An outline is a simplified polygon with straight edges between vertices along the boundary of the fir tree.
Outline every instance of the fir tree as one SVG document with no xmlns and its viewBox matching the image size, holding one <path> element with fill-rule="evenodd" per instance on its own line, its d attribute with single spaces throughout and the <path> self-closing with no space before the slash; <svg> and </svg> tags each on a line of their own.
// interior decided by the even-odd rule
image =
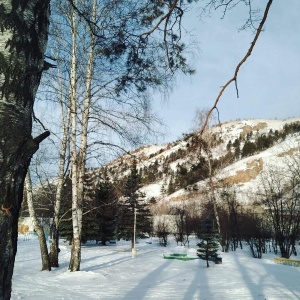
<svg viewBox="0 0 300 300">
<path fill-rule="evenodd" d="M 240 155 L 240 143 L 239 139 L 235 139 L 234 143 L 232 144 L 234 148 L 234 153 L 236 158 L 239 159 Z"/>
<path fill-rule="evenodd" d="M 249 141 L 246 141 L 244 144 L 242 151 L 242 157 L 246 157 L 254 154 L 256 150 L 256 145 L 253 143 Z"/>
<path fill-rule="evenodd" d="M 137 190 L 141 187 L 140 181 L 141 180 L 137 170 L 136 160 L 134 160 L 131 169 L 130 173 L 125 182 L 123 191 L 124 199 L 120 206 L 118 218 L 118 237 L 128 239 L 126 240 L 131 240 L 132 249 L 134 245 L 134 235 L 133 231 L 134 225 L 134 215 L 136 210 L 136 237 L 143 237 L 144 233 L 149 233 L 152 231 L 151 220 L 151 215 L 146 203 L 142 199 L 146 196 Z"/>
<path fill-rule="evenodd" d="M 105 180 L 101 182 L 98 190 L 96 194 L 96 204 L 98 208 L 97 211 L 98 233 L 99 239 L 104 246 L 108 240 L 115 239 L 116 235 L 117 217 L 117 193 L 115 188 L 108 177 L 106 176 Z"/>
<path fill-rule="evenodd" d="M 169 182 L 167 190 L 167 194 L 169 195 L 175 192 L 175 188 L 173 180 L 174 180 L 173 177 L 174 176 L 171 176 Z"/>
<path fill-rule="evenodd" d="M 210 219 L 205 219 L 203 223 L 203 227 L 202 225 L 198 234 L 198 236 L 200 239 L 200 243 L 197 244 L 198 247 L 197 252 L 198 257 L 207 261 L 207 267 L 209 267 L 209 260 L 215 260 L 217 256 L 217 252 L 219 247 L 218 238 L 218 234 L 216 230 L 214 228 L 214 222 Z"/>
<path fill-rule="evenodd" d="M 230 139 L 226 147 L 227 151 L 231 151 L 232 143 Z"/>
</svg>

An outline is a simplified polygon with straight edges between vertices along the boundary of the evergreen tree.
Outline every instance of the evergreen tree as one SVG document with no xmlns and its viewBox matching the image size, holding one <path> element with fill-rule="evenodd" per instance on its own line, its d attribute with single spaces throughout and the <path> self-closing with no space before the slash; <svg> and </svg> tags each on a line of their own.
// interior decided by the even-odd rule
<svg viewBox="0 0 300 300">
<path fill-rule="evenodd" d="M 168 186 L 167 190 L 167 194 L 169 195 L 175 192 L 174 180 L 172 175 L 171 175 Z"/>
<path fill-rule="evenodd" d="M 98 227 L 97 225 L 99 239 L 104 246 L 108 240 L 116 238 L 117 218 L 118 205 L 117 198 L 117 192 L 115 187 L 110 180 L 106 175 L 104 181 L 100 182 L 99 188 L 96 194 L 96 201 L 95 205 L 98 207 L 97 212 L 97 221 Z"/>
<path fill-rule="evenodd" d="M 207 267 L 209 267 L 209 260 L 215 260 L 217 256 L 217 252 L 219 247 L 218 238 L 218 234 L 214 227 L 214 223 L 213 220 L 209 219 L 205 219 L 203 223 L 203 227 L 202 225 L 199 232 L 198 231 L 198 236 L 200 239 L 200 243 L 197 244 L 198 247 L 197 252 L 198 257 L 207 261 Z"/>
<path fill-rule="evenodd" d="M 232 143 L 230 139 L 226 147 L 227 151 L 231 151 Z"/>
<path fill-rule="evenodd" d="M 251 155 L 255 153 L 256 149 L 256 145 L 253 143 L 249 141 L 246 141 L 243 147 L 242 152 L 242 157 L 246 157 Z"/>
<path fill-rule="evenodd" d="M 161 194 L 164 194 L 162 195 L 166 194 L 167 191 L 166 190 L 167 182 L 166 177 L 165 177 L 162 185 L 160 190 Z"/>
<path fill-rule="evenodd" d="M 238 158 L 240 157 L 240 143 L 239 139 L 235 139 L 234 143 L 233 144 L 235 157 Z"/>
<path fill-rule="evenodd" d="M 143 237 L 145 233 L 151 233 L 152 229 L 151 222 L 151 215 L 146 203 L 142 199 L 146 196 L 137 190 L 141 187 L 140 182 L 141 180 L 137 170 L 136 160 L 134 160 L 131 169 L 130 173 L 125 182 L 123 191 L 124 201 L 120 205 L 118 216 L 118 237 L 128 239 L 126 240 L 131 240 L 132 248 L 134 247 L 134 216 L 136 212 L 136 237 Z"/>
</svg>

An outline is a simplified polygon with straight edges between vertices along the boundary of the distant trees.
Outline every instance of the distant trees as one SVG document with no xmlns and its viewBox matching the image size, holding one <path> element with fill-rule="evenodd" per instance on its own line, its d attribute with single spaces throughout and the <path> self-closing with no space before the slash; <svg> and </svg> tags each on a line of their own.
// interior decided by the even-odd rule
<svg viewBox="0 0 300 300">
<path fill-rule="evenodd" d="M 218 209 L 220 218 L 220 225 L 221 229 L 220 232 L 221 244 L 223 248 L 223 251 L 227 252 L 230 248 L 235 251 L 240 241 L 240 237 L 239 226 L 240 228 L 239 219 L 239 212 L 238 210 L 240 206 L 236 199 L 236 192 L 228 187 L 221 190 L 220 194 L 221 202 Z"/>
<path fill-rule="evenodd" d="M 264 133 L 259 135 L 252 132 L 252 131 L 248 132 L 246 136 L 241 136 L 235 139 L 233 144 L 231 140 L 227 143 L 226 148 L 228 153 L 233 155 L 237 159 L 247 157 L 269 148 L 273 146 L 277 141 L 285 139 L 287 135 L 299 132 L 299 124 L 296 122 L 292 122 L 292 123 L 284 125 L 282 130 L 274 130 L 270 129 L 268 133 Z"/>
<path fill-rule="evenodd" d="M 245 157 L 253 155 L 256 151 L 257 149 L 256 145 L 253 142 L 246 140 L 242 149 L 241 153 L 242 157 Z"/>
<path fill-rule="evenodd" d="M 300 187 L 299 164 L 298 160 L 300 156 L 296 155 L 295 165 L 287 161 L 288 168 L 284 168 L 280 170 L 274 168 L 268 172 L 263 172 L 261 179 L 261 194 L 260 198 L 262 202 L 266 207 L 266 211 L 272 221 L 275 240 L 280 250 L 281 256 L 288 259 L 294 251 L 295 253 L 295 248 L 296 242 L 300 235 Z M 292 169 L 289 167 L 294 165 Z"/>
<path fill-rule="evenodd" d="M 168 237 L 170 233 L 170 229 L 167 218 L 163 216 L 161 216 L 161 217 L 156 225 L 155 232 L 156 236 L 159 238 L 159 244 L 165 247 L 167 246 L 168 242 Z"/>
<path fill-rule="evenodd" d="M 170 215 L 173 217 L 174 223 L 173 233 L 175 238 L 175 241 L 181 245 L 185 246 L 189 246 L 189 237 L 193 234 L 195 234 L 198 230 L 200 219 L 199 212 L 199 208 L 197 204 L 192 202 L 187 205 L 183 204 L 177 206 L 170 209 Z"/>
<path fill-rule="evenodd" d="M 245 241 L 248 245 L 250 249 L 251 253 L 254 258 L 261 258 L 263 253 L 266 253 L 268 244 L 272 239 L 272 235 L 270 223 L 268 219 L 262 213 L 258 208 L 254 206 L 252 211 L 249 209 L 239 213 L 238 217 L 239 221 L 238 225 L 240 236 L 241 241 Z"/>
</svg>

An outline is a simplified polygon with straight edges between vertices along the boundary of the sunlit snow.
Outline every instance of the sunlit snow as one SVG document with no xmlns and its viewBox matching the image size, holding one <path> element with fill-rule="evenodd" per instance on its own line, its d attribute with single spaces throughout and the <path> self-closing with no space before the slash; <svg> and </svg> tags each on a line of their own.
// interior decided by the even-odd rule
<svg viewBox="0 0 300 300">
<path fill-rule="evenodd" d="M 247 249 L 239 249 L 235 252 L 220 253 L 224 263 L 217 265 L 211 263 L 208 269 L 204 261 L 198 259 L 186 261 L 164 259 L 162 254 L 179 253 L 186 253 L 190 257 L 196 257 L 196 238 L 190 242 L 190 248 L 176 245 L 173 241 L 166 247 L 160 246 L 155 238 L 151 240 L 139 240 L 136 259 L 131 257 L 130 242 L 121 241 L 107 246 L 101 246 L 90 243 L 82 246 L 82 256 L 81 271 L 72 273 L 67 270 L 70 256 L 70 246 L 62 241 L 60 245 L 60 267 L 49 272 L 40 270 L 41 266 L 38 241 L 33 235 L 27 242 L 20 235 L 13 279 L 13 290 L 11 299 L 44 300 L 78 299 L 82 300 L 95 299 L 121 299 L 125 300 L 134 299 L 205 299 L 209 300 L 232 299 L 300 299 L 300 268 L 274 264 L 274 253 L 265 254 L 262 259 L 255 259 L 251 257 Z"/>
</svg>

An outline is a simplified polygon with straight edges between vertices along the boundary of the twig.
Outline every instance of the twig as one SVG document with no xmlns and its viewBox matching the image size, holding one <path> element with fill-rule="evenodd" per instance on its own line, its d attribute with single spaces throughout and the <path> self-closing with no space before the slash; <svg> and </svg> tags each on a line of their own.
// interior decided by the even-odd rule
<svg viewBox="0 0 300 300">
<path fill-rule="evenodd" d="M 261 22 L 257 30 L 254 38 L 249 49 L 244 57 L 237 66 L 235 70 L 234 76 L 223 86 L 217 97 L 213 106 L 208 112 L 206 116 L 206 118 L 201 130 L 200 131 L 200 136 L 202 136 L 205 130 L 207 125 L 208 125 L 209 119 L 214 109 L 217 109 L 217 105 L 223 93 L 228 86 L 234 81 L 236 86 L 237 98 L 239 97 L 238 89 L 237 84 L 237 76 L 240 68 L 248 58 L 251 54 L 260 34 L 262 31 L 262 29 L 267 18 L 270 7 L 273 1 L 274 0 L 269 0 L 266 6 L 266 8 Z"/>
</svg>

